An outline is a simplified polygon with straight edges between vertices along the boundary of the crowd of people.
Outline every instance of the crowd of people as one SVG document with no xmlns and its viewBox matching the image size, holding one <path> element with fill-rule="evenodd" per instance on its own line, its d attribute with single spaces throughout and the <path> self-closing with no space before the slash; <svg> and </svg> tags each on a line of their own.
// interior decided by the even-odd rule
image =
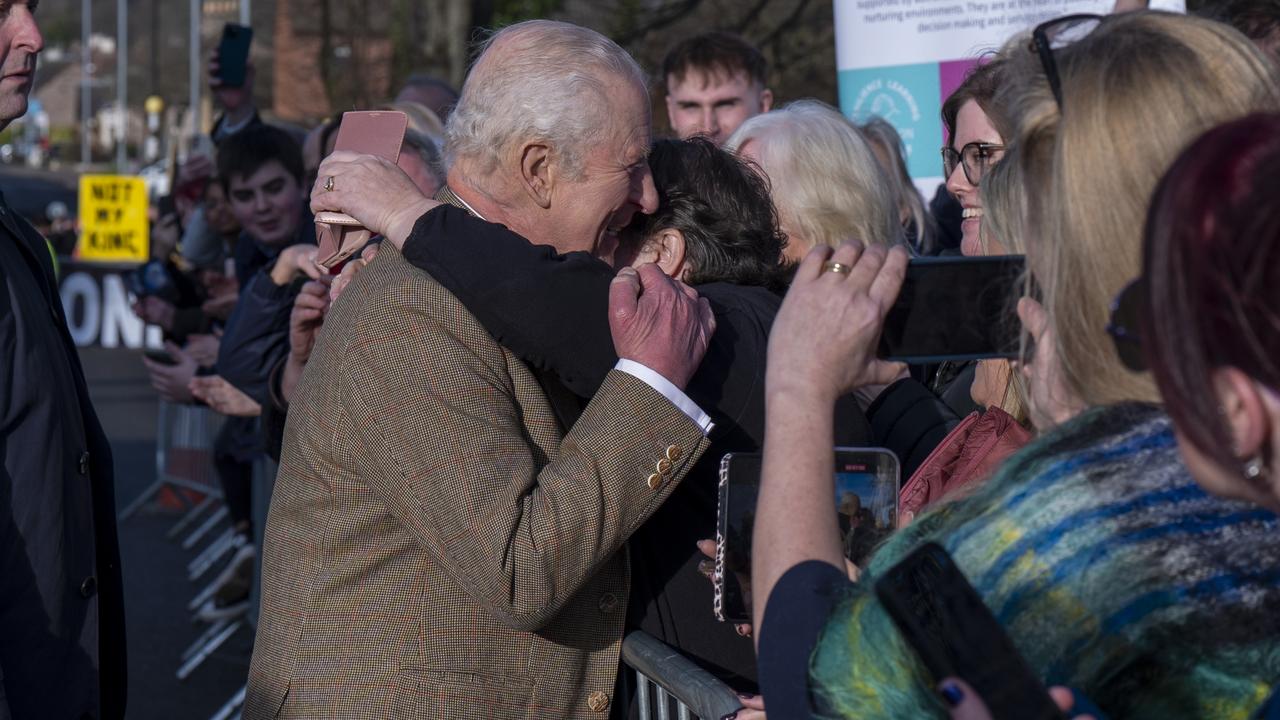
<svg viewBox="0 0 1280 720">
<path fill-rule="evenodd" d="M 155 229 L 154 259 L 137 274 L 135 313 L 164 331 L 168 357 L 143 360 L 165 401 L 205 405 L 225 416 L 212 456 L 237 540 L 200 617 L 210 622 L 251 612 L 250 587 L 262 587 L 243 717 L 628 717 L 638 711 L 634 676 L 620 671 L 621 640 L 633 629 L 652 634 L 739 692 L 742 708 L 725 718 L 989 717 L 981 696 L 961 678 L 932 677 L 872 587 L 923 543 L 944 547 L 1067 715 L 1147 718 L 1280 716 L 1268 695 L 1280 682 L 1280 498 L 1280 207 L 1268 200 L 1280 185 L 1280 7 L 1272 0 L 1229 0 L 1201 16 L 1142 11 L 1051 19 L 987 54 L 943 104 L 945 188 L 926 203 L 907 173 L 902 140 L 883 118 L 856 123 L 815 99 L 776 103 L 762 52 L 732 33 L 707 32 L 674 45 L 659 71 L 672 138 L 654 139 L 649 76 L 626 51 L 596 31 L 542 19 L 501 28 L 481 45 L 462 89 L 419 75 L 379 109 L 405 113 L 409 126 L 398 162 L 333 149 L 340 116 L 307 130 L 264 122 L 245 88 L 210 83 L 222 109 L 208 154 L 190 154 Z M 34 232 L 5 222 L 0 281 L 14 289 L 0 339 L 16 349 L 0 427 L 11 516 L 0 517 L 5 578 L 0 609 L 0 709 L 17 718 L 123 715 L 124 637 L 109 458 L 67 333 L 38 320 L 62 313 Z M 907 366 L 877 357 L 878 340 L 913 257 L 1024 255 L 1018 358 Z M 763 452 L 750 573 L 751 623 L 718 622 L 708 576 L 725 454 Z M 832 447 L 887 447 L 902 461 L 896 529 L 835 489 Z M 349 214 L 375 236 L 340 272 L 317 265 L 315 214 Z M 10 64 L 34 63 L 41 38 L 25 2 L 0 21 Z M 253 508 L 254 466 L 265 456 L 279 463 L 268 508 Z M 33 492 L 25 477 L 52 487 L 79 479 L 75 496 Z M 12 121 L 26 106 L 0 84 L 0 111 Z M 53 363 L 56 394 L 28 386 Z M 77 553 L 50 553 L 48 532 L 62 533 Z"/>
</svg>

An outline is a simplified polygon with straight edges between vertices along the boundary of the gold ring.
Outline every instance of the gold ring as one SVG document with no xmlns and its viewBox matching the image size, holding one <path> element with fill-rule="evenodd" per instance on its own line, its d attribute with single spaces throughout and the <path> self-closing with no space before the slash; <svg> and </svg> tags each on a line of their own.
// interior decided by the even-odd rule
<svg viewBox="0 0 1280 720">
<path fill-rule="evenodd" d="M 823 266 L 823 270 L 847 275 L 851 272 L 852 266 L 843 264 L 838 262 L 826 262 Z"/>
<path fill-rule="evenodd" d="M 326 179 L 323 187 L 326 192 L 332 192 L 335 187 L 335 182 L 333 176 L 328 176 Z"/>
</svg>

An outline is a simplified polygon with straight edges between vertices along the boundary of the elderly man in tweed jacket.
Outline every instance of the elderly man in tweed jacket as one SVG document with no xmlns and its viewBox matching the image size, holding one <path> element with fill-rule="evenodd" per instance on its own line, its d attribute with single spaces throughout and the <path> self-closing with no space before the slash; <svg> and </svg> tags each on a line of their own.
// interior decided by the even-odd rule
<svg viewBox="0 0 1280 720">
<path fill-rule="evenodd" d="M 533 371 L 494 340 L 456 298 L 386 244 L 331 309 L 290 411 L 264 545 L 262 609 L 244 717 L 607 718 L 617 673 L 630 575 L 623 542 L 664 501 L 705 448 L 709 419 L 680 389 L 697 367 L 714 324 L 705 299 L 651 267 L 622 274 L 612 288 L 610 315 L 619 364 L 568 432 Z M 625 51 L 591 30 L 538 20 L 498 32 L 471 71 L 449 129 L 449 206 L 421 198 L 394 166 L 371 157 L 337 153 L 322 166 L 312 209 L 346 212 L 395 241 L 465 211 L 562 251 L 610 252 L 617 230 L 637 212 L 653 212 L 657 197 L 645 160 L 651 137 L 643 74 Z"/>
</svg>

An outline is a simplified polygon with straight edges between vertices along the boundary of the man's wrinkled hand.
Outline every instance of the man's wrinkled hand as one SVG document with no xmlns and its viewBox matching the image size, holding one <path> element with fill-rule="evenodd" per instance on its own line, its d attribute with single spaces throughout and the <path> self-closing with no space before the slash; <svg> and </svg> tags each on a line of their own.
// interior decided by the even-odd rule
<svg viewBox="0 0 1280 720">
<path fill-rule="evenodd" d="M 684 389 L 704 356 L 716 325 L 709 302 L 690 287 L 667 276 L 654 264 L 644 264 L 637 269 L 625 268 L 615 277 L 610 286 L 609 319 L 617 357 L 637 362 L 656 372 L 680 389 Z"/>
<path fill-rule="evenodd" d="M 220 375 L 194 377 L 189 384 L 189 389 L 193 396 L 205 403 L 213 410 L 224 415 L 242 417 L 255 417 L 261 414 L 261 406 L 249 396 L 232 385 Z"/>
</svg>

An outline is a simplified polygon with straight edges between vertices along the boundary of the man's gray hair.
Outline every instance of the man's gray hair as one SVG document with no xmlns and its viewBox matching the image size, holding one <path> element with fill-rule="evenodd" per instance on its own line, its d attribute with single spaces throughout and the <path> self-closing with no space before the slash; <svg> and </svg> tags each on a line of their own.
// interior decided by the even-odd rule
<svg viewBox="0 0 1280 720">
<path fill-rule="evenodd" d="M 581 175 L 583 156 L 610 122 L 609 87 L 620 81 L 634 81 L 643 92 L 646 86 L 645 75 L 634 59 L 615 42 L 592 30 L 563 22 L 534 20 L 508 26 L 488 38 L 464 85 L 462 95 L 446 126 L 445 160 L 449 166 L 465 158 L 479 177 L 494 172 L 503 153 L 516 143 L 540 140 L 551 146 L 570 176 Z"/>
</svg>

